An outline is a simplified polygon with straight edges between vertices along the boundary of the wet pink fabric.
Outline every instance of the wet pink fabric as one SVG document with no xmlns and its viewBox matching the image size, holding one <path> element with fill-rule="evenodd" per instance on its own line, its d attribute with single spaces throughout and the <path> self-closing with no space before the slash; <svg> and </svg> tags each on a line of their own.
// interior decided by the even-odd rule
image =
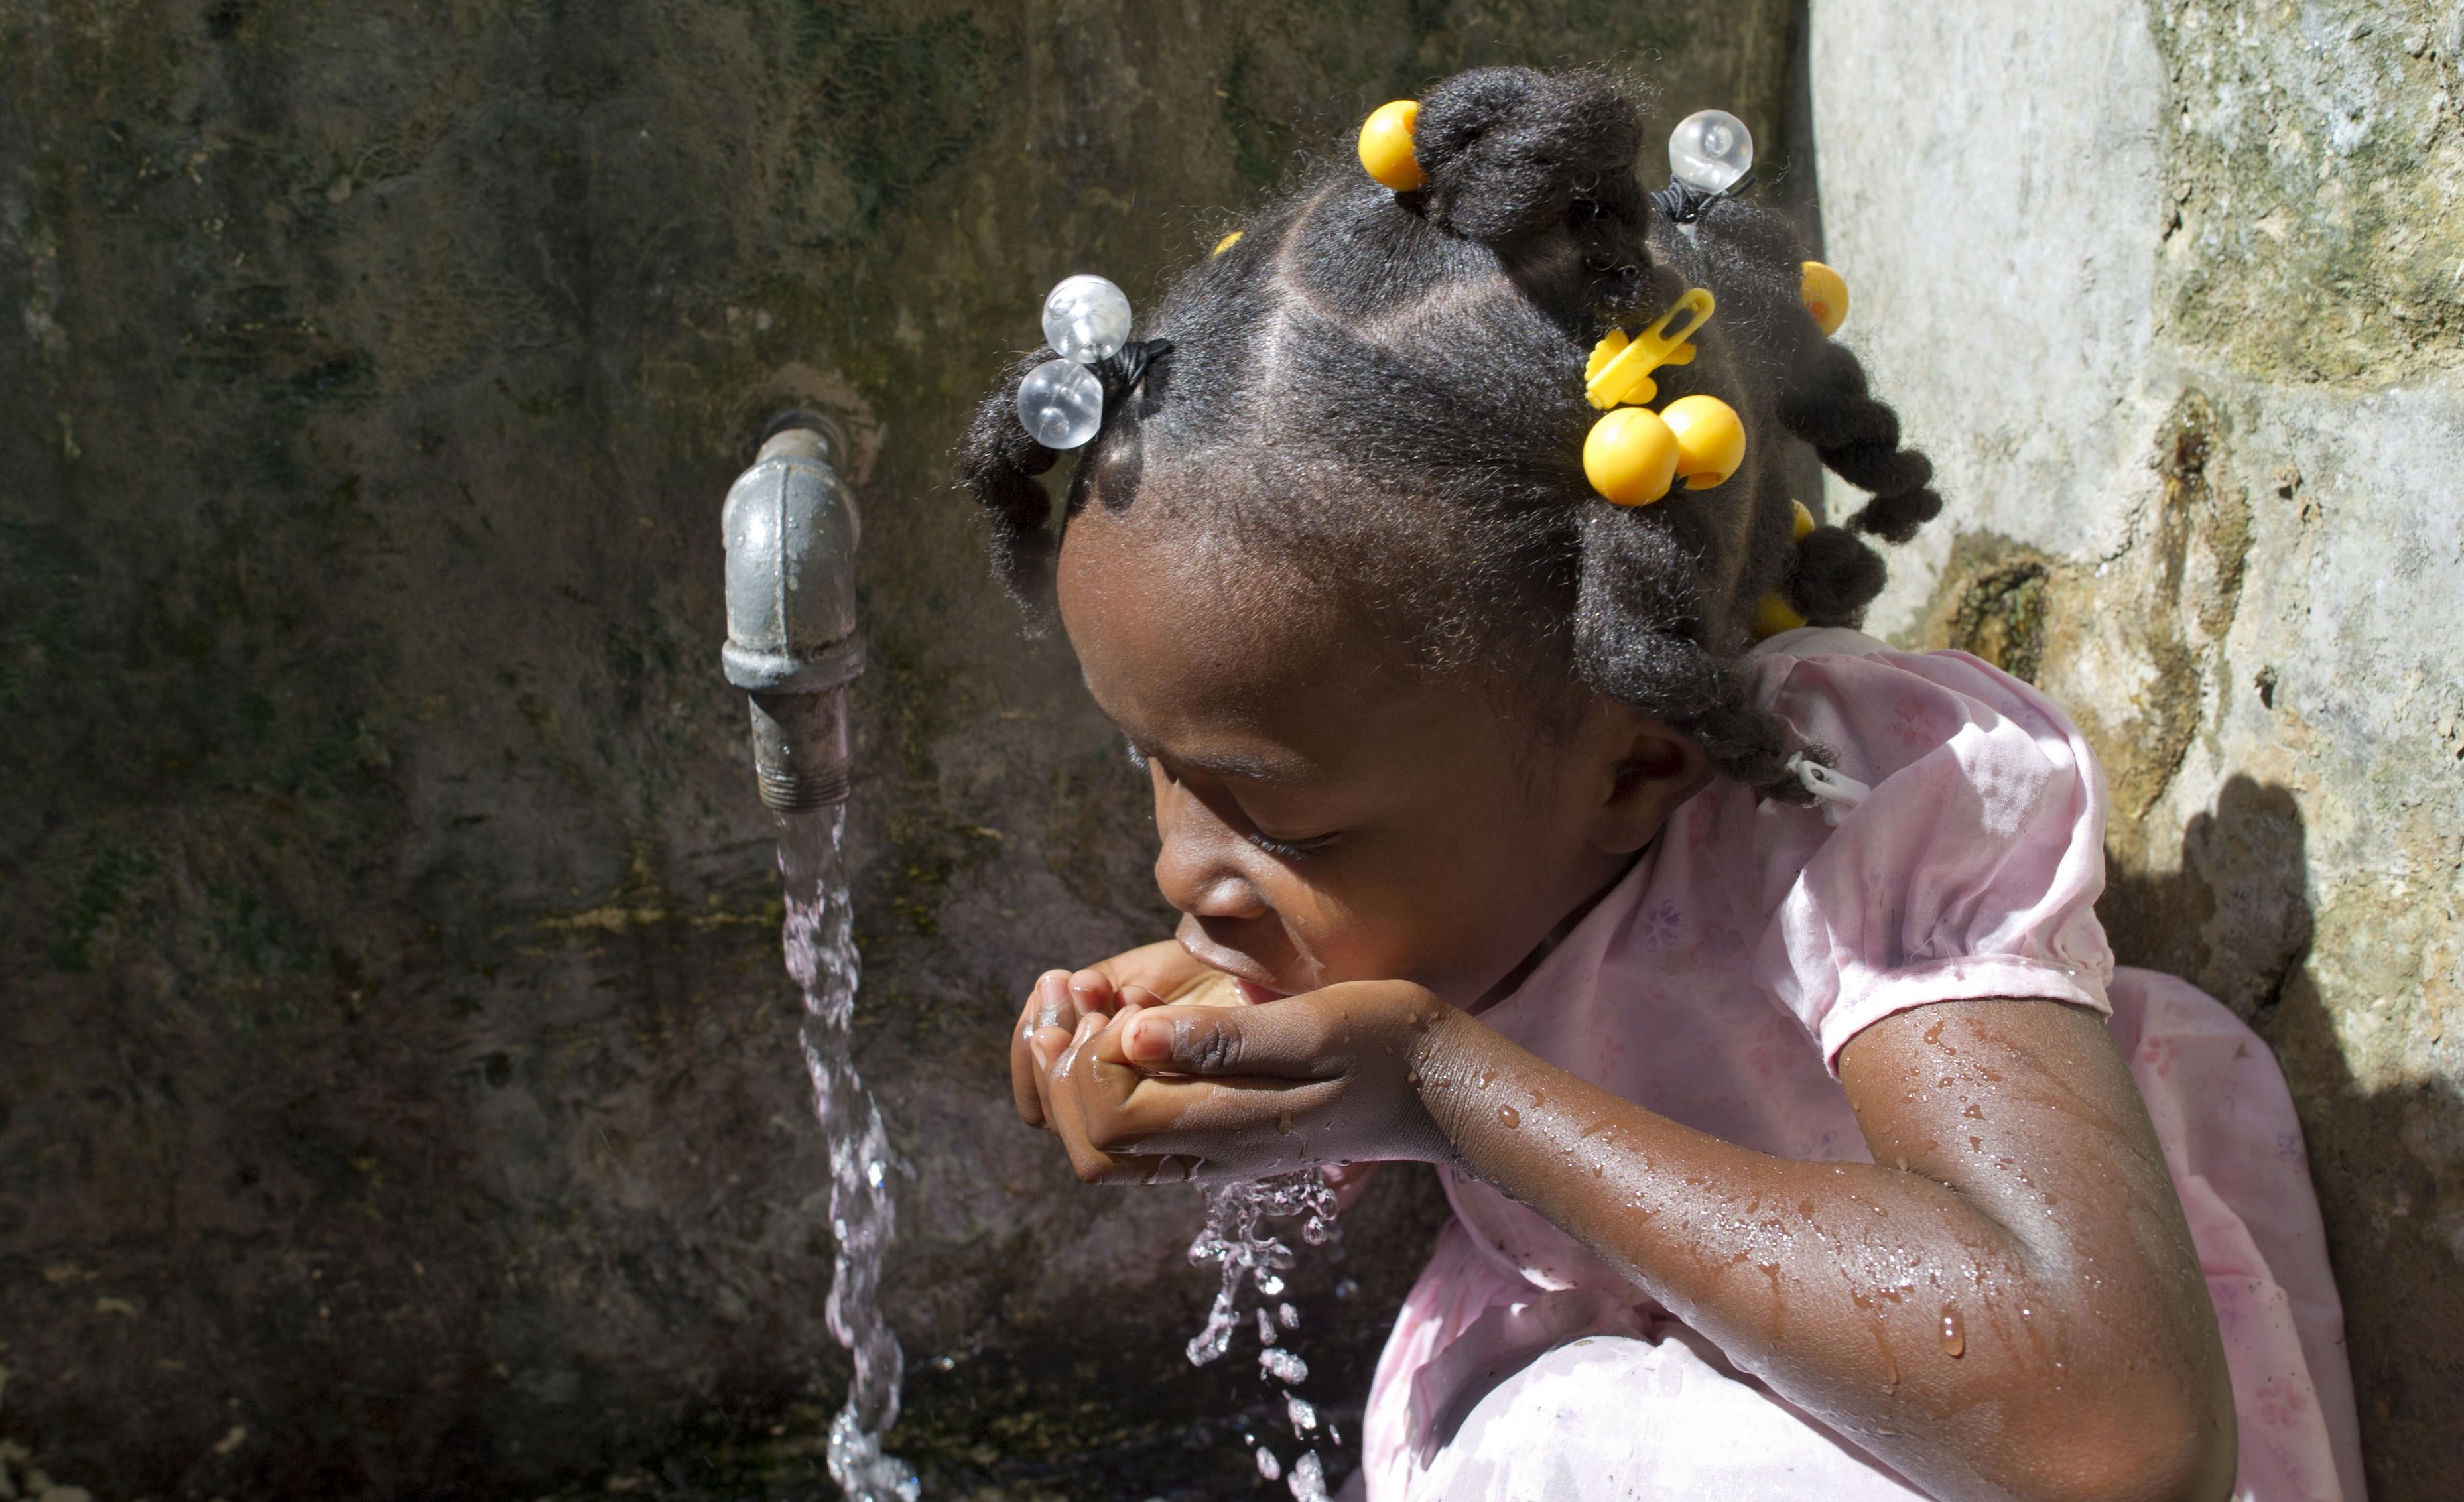
<svg viewBox="0 0 2464 1502">
<path fill-rule="evenodd" d="M 1676 1121 L 1755 1149 L 1808 1161 L 1871 1161 L 1833 1065 L 1850 1037 L 1895 1012 L 1952 999 L 2047 998 L 2105 1012 L 2147 1102 L 2184 1204 L 2223 1331 L 2240 1430 L 2238 1497 L 2255 1502 L 2360 1502 L 2361 1469 L 2343 1324 L 2297 1120 L 2272 1054 L 2220 1004 L 2181 980 L 2115 967 L 2092 906 L 2102 886 L 2103 783 L 2069 718 L 2035 689 L 1963 653 L 1900 654 L 1851 631 L 1802 630 L 1772 639 L 1745 664 L 1758 696 L 1873 792 L 1837 824 L 1721 781 L 1683 806 L 1630 875 L 1484 1021 L 1542 1057 Z M 1481 1497 L 1905 1498 L 1919 1495 L 1902 1478 L 1766 1388 L 1550 1223 L 1481 1183 L 1448 1175 L 1455 1218 L 1406 1302 L 1379 1363 L 1365 1420 L 1363 1482 L 1371 1502 Z"/>
</svg>

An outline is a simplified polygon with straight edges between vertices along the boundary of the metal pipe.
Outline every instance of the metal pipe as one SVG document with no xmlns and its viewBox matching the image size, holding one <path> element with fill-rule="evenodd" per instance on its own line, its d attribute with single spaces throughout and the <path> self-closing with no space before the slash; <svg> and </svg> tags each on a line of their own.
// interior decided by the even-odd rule
<svg viewBox="0 0 2464 1502">
<path fill-rule="evenodd" d="M 721 660 L 729 683 L 748 692 L 757 781 L 763 803 L 780 811 L 807 811 L 845 802 L 853 769 L 846 704 L 847 686 L 863 669 L 863 650 L 857 628 L 853 556 L 860 534 L 855 499 L 832 463 L 847 452 L 843 439 L 819 415 L 796 411 L 775 421 L 753 464 L 733 482 L 722 510 L 728 634 Z"/>
</svg>

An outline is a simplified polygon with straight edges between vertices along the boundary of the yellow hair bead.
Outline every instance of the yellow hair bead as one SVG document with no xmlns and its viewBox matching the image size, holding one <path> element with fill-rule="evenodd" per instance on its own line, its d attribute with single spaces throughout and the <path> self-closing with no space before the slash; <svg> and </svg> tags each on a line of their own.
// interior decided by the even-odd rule
<svg viewBox="0 0 2464 1502">
<path fill-rule="evenodd" d="M 1746 434 L 1738 415 L 1727 403 L 1707 395 L 1693 395 L 1673 401 L 1660 414 L 1674 435 L 1680 452 L 1675 473 L 1685 479 L 1689 489 L 1702 490 L 1716 487 L 1728 479 L 1742 463 L 1746 449 Z"/>
<path fill-rule="evenodd" d="M 1841 274 L 1824 263 L 1810 260 L 1802 263 L 1800 295 L 1802 303 L 1826 337 L 1835 335 L 1846 318 L 1850 304 L 1848 288 Z"/>
<path fill-rule="evenodd" d="M 1751 626 L 1754 637 L 1762 639 L 1805 626 L 1809 621 L 1777 590 L 1766 594 L 1757 604 Z"/>
<path fill-rule="evenodd" d="M 1396 100 L 1381 106 L 1371 114 L 1361 129 L 1358 143 L 1358 157 L 1368 175 L 1384 186 L 1397 192 L 1410 192 L 1423 186 L 1424 179 L 1416 156 L 1415 133 L 1419 106 L 1416 100 Z"/>
<path fill-rule="evenodd" d="M 1611 412 L 1595 423 L 1584 445 L 1583 461 L 1587 478 L 1598 493 L 1619 506 L 1650 505 L 1666 495 L 1675 478 L 1680 461 L 1679 439 L 1662 417 L 1643 407 L 1624 407 Z"/>
<path fill-rule="evenodd" d="M 1793 539 L 1800 541 L 1816 529 L 1817 523 L 1812 512 L 1800 501 L 1793 501 Z"/>
<path fill-rule="evenodd" d="M 1243 238 L 1244 231 L 1236 229 L 1221 239 L 1211 252 L 1211 256 L 1219 256 L 1230 249 Z"/>
</svg>

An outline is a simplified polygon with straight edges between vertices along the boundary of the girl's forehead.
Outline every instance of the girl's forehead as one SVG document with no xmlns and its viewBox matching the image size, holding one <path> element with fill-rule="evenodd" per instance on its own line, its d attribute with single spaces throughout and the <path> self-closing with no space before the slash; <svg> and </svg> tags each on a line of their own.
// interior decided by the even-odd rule
<svg viewBox="0 0 2464 1502">
<path fill-rule="evenodd" d="M 1161 509 L 1133 508 L 1117 513 L 1091 507 L 1070 523 L 1060 561 L 1059 600 L 1064 625 L 1096 700 L 1125 731 L 1157 749 L 1194 738 L 1239 736 L 1307 741 L 1323 739 L 1343 723 L 1381 720 L 1428 686 L 1387 670 L 1385 646 L 1341 603 L 1334 590 L 1293 562 L 1173 525 Z"/>
</svg>

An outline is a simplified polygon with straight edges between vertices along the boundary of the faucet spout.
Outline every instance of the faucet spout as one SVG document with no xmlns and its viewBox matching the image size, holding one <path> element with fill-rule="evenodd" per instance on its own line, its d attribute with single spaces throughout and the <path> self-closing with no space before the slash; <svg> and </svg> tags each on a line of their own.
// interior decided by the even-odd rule
<svg viewBox="0 0 2464 1502">
<path fill-rule="evenodd" d="M 764 804 L 781 811 L 809 811 L 845 802 L 853 770 L 846 704 L 847 687 L 865 665 L 857 625 L 854 567 L 860 526 L 854 497 L 832 464 L 847 449 L 823 418 L 803 412 L 779 419 L 752 466 L 736 479 L 722 512 L 728 638 L 720 655 L 728 681 L 749 694 L 757 783 Z"/>
</svg>

